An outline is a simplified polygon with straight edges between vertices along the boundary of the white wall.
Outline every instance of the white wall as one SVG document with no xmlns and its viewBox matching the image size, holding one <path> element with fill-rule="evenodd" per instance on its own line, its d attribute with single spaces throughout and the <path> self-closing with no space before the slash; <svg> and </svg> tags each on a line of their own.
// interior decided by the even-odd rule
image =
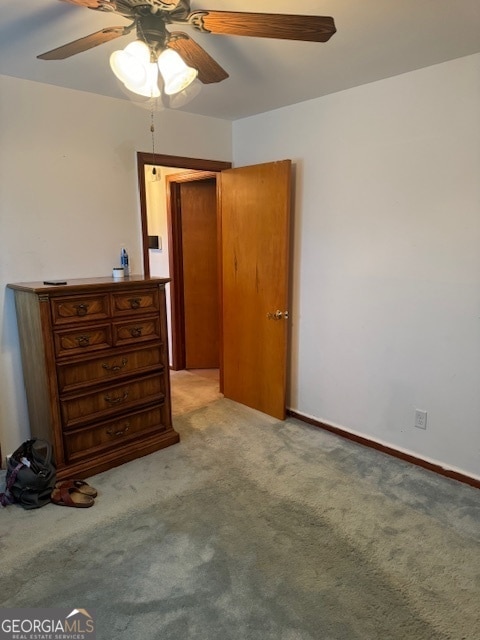
<svg viewBox="0 0 480 640">
<path fill-rule="evenodd" d="M 166 189 L 166 176 L 169 175 L 182 173 L 188 170 L 180 168 L 155 166 L 156 172 L 155 176 L 152 175 L 153 165 L 145 165 L 145 176 L 146 198 L 148 231 L 150 235 L 156 235 L 160 237 L 162 245 L 161 250 L 149 250 L 149 262 L 151 275 L 169 277 L 169 258 L 168 235 Z"/>
<path fill-rule="evenodd" d="M 480 477 L 480 55 L 475 55 L 233 123 L 233 159 L 236 166 L 292 157 L 296 175 L 292 354 L 290 408 L 476 477 Z M 126 102 L 0 76 L 0 307 L 0 441 L 4 455 L 29 435 L 13 304 L 6 282 L 109 274 L 123 241 L 128 245 L 134 272 L 142 269 L 135 152 L 151 150 L 149 112 Z M 167 110 L 156 116 L 156 152 L 166 154 L 232 161 L 231 123 Z M 429 411 L 426 432 L 412 427 L 415 407 Z"/>
<path fill-rule="evenodd" d="M 120 246 L 124 242 L 129 249 L 132 272 L 142 272 L 141 240 L 136 161 L 136 151 L 148 152 L 152 148 L 149 111 L 127 102 L 23 80 L 0 76 L 0 406 L 0 442 L 3 455 L 9 453 L 30 435 L 22 377 L 13 296 L 4 286 L 9 282 L 105 275 L 118 263 Z M 162 154 L 231 161 L 231 122 L 171 111 L 161 111 L 155 117 L 155 151 Z"/>
<path fill-rule="evenodd" d="M 236 166 L 288 158 L 295 162 L 296 174 L 292 359 L 290 408 L 304 414 L 480 478 L 480 55 L 474 55 L 233 123 L 234 162 Z M 429 412 L 426 432 L 413 427 L 415 408 Z"/>
<path fill-rule="evenodd" d="M 169 252 L 166 188 L 166 176 L 185 172 L 185 169 L 169 167 L 155 166 L 156 174 L 152 173 L 154 165 L 145 165 L 145 185 L 148 235 L 158 235 L 161 246 L 158 250 L 149 250 L 149 259 L 150 275 L 157 277 L 170 277 Z M 169 344 L 169 361 L 172 365 L 171 313 L 170 285 L 166 284 L 166 298 Z"/>
</svg>

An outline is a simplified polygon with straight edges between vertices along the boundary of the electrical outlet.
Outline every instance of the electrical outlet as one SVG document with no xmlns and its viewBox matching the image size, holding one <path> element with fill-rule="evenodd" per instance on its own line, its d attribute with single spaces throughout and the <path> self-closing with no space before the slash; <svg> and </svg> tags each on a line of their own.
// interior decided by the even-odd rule
<svg viewBox="0 0 480 640">
<path fill-rule="evenodd" d="M 426 430 L 427 426 L 427 413 L 426 411 L 418 410 L 419 409 L 415 410 L 415 421 L 414 426 L 417 428 Z"/>
</svg>

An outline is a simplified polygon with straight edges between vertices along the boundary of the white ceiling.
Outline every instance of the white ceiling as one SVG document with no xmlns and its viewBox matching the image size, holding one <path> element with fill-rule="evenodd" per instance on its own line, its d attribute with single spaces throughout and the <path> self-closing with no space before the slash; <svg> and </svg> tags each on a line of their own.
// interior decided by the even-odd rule
<svg viewBox="0 0 480 640">
<path fill-rule="evenodd" d="M 178 106 L 183 111 L 231 120 L 245 117 L 467 55 L 480 52 L 480 0 L 296 0 L 191 0 L 191 10 L 203 9 L 334 16 L 337 32 L 327 43 L 296 42 L 257 38 L 203 34 L 182 26 L 231 76 L 219 84 L 202 85 L 199 93 L 186 104 Z M 61 61 L 42 61 L 35 58 L 39 54 L 109 26 L 123 26 L 130 22 L 120 16 L 94 11 L 55 0 L 3 0 L 0 15 L 0 74 L 131 100 L 110 71 L 108 60 L 111 52 L 125 46 L 135 33 Z"/>
</svg>

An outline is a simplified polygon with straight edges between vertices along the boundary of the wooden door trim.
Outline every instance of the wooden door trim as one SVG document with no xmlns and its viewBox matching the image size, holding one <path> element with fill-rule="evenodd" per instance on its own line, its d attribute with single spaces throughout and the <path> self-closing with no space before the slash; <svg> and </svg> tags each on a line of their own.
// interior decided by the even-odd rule
<svg viewBox="0 0 480 640">
<path fill-rule="evenodd" d="M 145 166 L 150 165 L 179 168 L 189 170 L 193 172 L 212 172 L 217 174 L 224 170 L 232 168 L 232 163 L 223 161 L 183 157 L 147 152 L 137 152 L 137 177 L 139 190 L 141 225 L 143 264 L 143 271 L 146 278 L 150 277 L 150 267 L 148 243 L 147 206 L 146 198 Z M 179 307 L 175 307 L 171 302 L 171 316 L 172 368 L 181 368 L 178 364 L 182 362 L 181 357 L 182 349 L 185 350 L 185 339 L 182 348 L 181 335 L 178 330 L 178 326 L 182 317 L 179 313 Z M 180 292 L 183 290 L 174 284 L 173 277 L 170 286 L 171 300 L 180 294 L 174 294 L 175 289 Z M 222 302 L 220 297 L 219 301 L 220 309 Z M 171 232 L 169 226 L 169 243 Z M 182 361 L 185 362 L 185 354 Z"/>
<path fill-rule="evenodd" d="M 146 278 L 150 277 L 149 253 L 148 244 L 147 207 L 146 197 L 145 174 L 145 165 L 151 165 L 180 168 L 182 169 L 204 171 L 217 173 L 232 167 L 232 163 L 229 162 L 195 158 L 181 157 L 148 152 L 137 152 L 137 175 L 139 191 L 142 240 L 143 264 L 143 271 Z"/>
<path fill-rule="evenodd" d="M 217 226 L 218 248 L 218 272 L 219 288 L 218 292 L 219 306 L 219 360 L 220 364 L 219 371 L 219 387 L 220 393 L 224 393 L 224 368 L 223 364 L 224 360 L 224 349 L 223 326 L 223 275 L 222 252 L 223 239 L 222 238 L 222 218 L 221 214 L 222 180 L 218 178 L 216 182 L 217 214 Z"/>
<path fill-rule="evenodd" d="M 184 287 L 181 205 L 180 188 L 184 183 L 217 178 L 219 172 L 207 171 L 189 171 L 179 174 L 173 174 L 165 176 L 166 188 L 168 237 L 169 247 L 170 294 L 171 306 L 171 326 L 172 370 L 181 370 L 186 368 L 185 327 L 183 320 L 185 312 L 183 295 Z"/>
</svg>

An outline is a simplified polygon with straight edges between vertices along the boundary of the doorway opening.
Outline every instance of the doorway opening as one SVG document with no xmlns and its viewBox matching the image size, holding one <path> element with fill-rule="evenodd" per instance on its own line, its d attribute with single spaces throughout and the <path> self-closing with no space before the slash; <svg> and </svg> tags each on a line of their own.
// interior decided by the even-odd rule
<svg viewBox="0 0 480 640">
<path fill-rule="evenodd" d="M 285 419 L 290 316 L 289 303 L 292 162 L 284 160 L 230 169 L 226 164 L 208 161 L 191 163 L 184 159 L 182 167 L 200 171 L 213 172 L 220 186 L 217 192 L 218 230 L 217 252 L 220 268 L 218 303 L 221 319 L 219 323 L 220 365 L 220 388 L 225 397 L 280 419 Z M 145 153 L 138 163 L 142 168 L 139 184 L 143 197 L 142 218 L 145 253 L 145 273 L 150 274 L 148 255 L 148 223 L 145 207 L 145 190 L 144 168 L 153 158 Z M 167 166 L 179 166 L 179 159 L 171 156 Z M 178 317 L 171 323 L 172 331 L 178 331 Z M 178 288 L 180 283 L 177 275 L 170 285 Z M 172 341 L 175 346 L 177 336 L 172 334 Z"/>
<path fill-rule="evenodd" d="M 153 276 L 169 277 L 171 281 L 167 287 L 170 360 L 171 370 L 193 370 L 198 374 L 219 380 L 220 322 L 218 271 L 218 243 L 216 178 L 219 172 L 231 167 L 231 163 L 162 155 L 137 152 L 137 162 L 142 231 L 144 273 L 146 277 Z M 162 238 L 152 221 L 153 212 L 149 211 L 150 189 L 149 181 L 154 166 L 156 172 L 151 179 L 158 184 L 165 209 L 163 215 L 164 233 Z"/>
</svg>

